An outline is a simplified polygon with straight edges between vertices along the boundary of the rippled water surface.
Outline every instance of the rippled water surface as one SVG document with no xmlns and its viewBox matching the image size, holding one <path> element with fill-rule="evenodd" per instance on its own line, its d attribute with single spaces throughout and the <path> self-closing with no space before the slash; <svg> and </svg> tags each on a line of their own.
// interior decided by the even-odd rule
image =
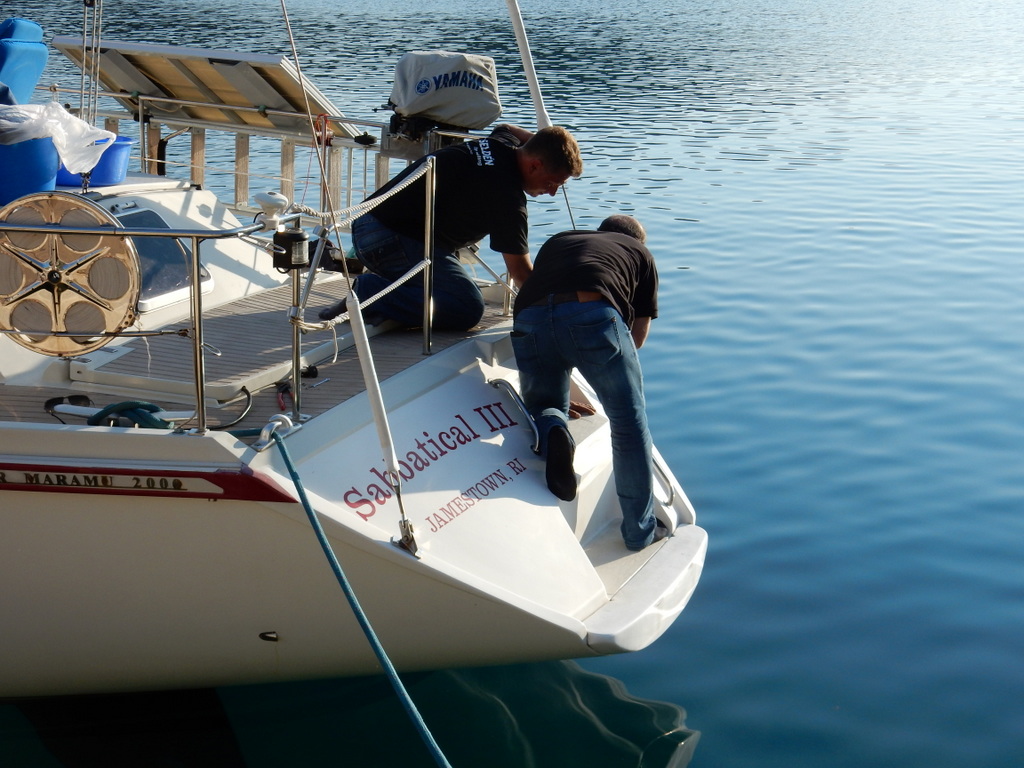
<svg viewBox="0 0 1024 768">
<path fill-rule="evenodd" d="M 645 652 L 584 663 L 585 669 L 622 681 L 630 693 L 685 709 L 685 725 L 701 734 L 691 765 L 706 768 L 899 766 L 903 768 L 1010 768 L 1024 764 L 1024 347 L 1024 289 L 1021 169 L 1024 165 L 1024 6 L 1014 0 L 892 3 L 875 0 L 627 0 L 615 3 L 523 0 L 522 8 L 551 117 L 575 131 L 585 152 L 586 176 L 569 184 L 568 197 L 577 226 L 592 226 L 611 211 L 631 211 L 647 225 L 662 274 L 661 315 L 643 352 L 654 438 L 691 496 L 712 539 L 704 577 L 691 604 L 665 637 Z M 531 124 L 503 4 L 494 0 L 323 3 L 307 0 L 287 5 L 305 70 L 345 113 L 364 118 L 389 95 L 394 62 L 408 49 L 439 48 L 489 53 L 497 59 L 506 119 Z M 108 37 L 288 52 L 277 2 L 106 0 Z M 7 0 L 3 13 L 38 18 L 52 34 L 77 32 L 78 11 L 54 19 L 51 0 Z M 582 754 L 578 763 L 558 752 L 558 735 L 537 732 L 521 765 L 620 765 Z M 532 205 L 532 247 L 570 223 L 563 203 L 549 200 Z M 463 734 L 487 734 L 495 721 L 463 715 Z M 275 748 L 287 755 L 293 732 L 281 731 Z M 462 765 L 491 764 L 470 750 Z"/>
</svg>

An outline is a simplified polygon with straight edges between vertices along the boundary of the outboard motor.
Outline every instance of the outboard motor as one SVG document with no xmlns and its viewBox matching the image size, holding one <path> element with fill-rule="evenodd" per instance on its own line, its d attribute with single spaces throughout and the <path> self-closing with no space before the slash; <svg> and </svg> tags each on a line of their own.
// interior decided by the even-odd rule
<svg viewBox="0 0 1024 768">
<path fill-rule="evenodd" d="M 416 51 L 405 54 L 398 63 L 392 93 L 386 107 L 395 112 L 390 121 L 390 135 L 385 149 L 394 154 L 412 159 L 428 152 L 425 142 L 428 133 L 437 128 L 461 132 L 481 129 L 493 123 L 501 114 L 494 62 L 490 57 L 437 50 L 433 51 Z M 441 145 L 453 143 L 460 139 L 446 137 Z"/>
</svg>

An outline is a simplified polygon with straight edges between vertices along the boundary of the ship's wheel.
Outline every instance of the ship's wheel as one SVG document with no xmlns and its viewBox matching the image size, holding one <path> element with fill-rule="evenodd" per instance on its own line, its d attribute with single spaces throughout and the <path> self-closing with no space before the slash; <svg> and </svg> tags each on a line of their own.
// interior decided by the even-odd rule
<svg viewBox="0 0 1024 768">
<path fill-rule="evenodd" d="M 0 231 L 0 325 L 18 344 L 47 356 L 78 356 L 101 347 L 134 322 L 140 289 L 139 257 L 132 239 L 113 234 L 78 234 L 55 232 L 25 232 Z M 117 220 L 102 207 L 79 195 L 63 192 L 45 192 L 27 195 L 0 208 L 0 223 L 29 226 L 52 225 L 93 229 L 118 226 Z"/>
</svg>

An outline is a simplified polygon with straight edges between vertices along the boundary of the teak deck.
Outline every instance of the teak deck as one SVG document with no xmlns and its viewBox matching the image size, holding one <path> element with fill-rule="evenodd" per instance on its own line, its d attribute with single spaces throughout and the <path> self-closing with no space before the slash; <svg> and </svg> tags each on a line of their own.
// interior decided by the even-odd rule
<svg viewBox="0 0 1024 768">
<path fill-rule="evenodd" d="M 250 393 L 253 406 L 233 428 L 259 428 L 281 410 L 277 383 L 291 381 L 292 327 L 287 318 L 294 288 L 288 284 L 249 297 L 245 297 L 204 313 L 205 367 L 209 426 L 214 429 L 234 422 L 245 410 Z M 108 346 L 68 362 L 74 383 L 70 388 L 0 385 L 0 421 L 52 423 L 55 418 L 44 406 L 52 398 L 86 395 L 97 408 L 125 400 L 149 401 L 169 411 L 189 410 L 195 403 L 191 338 L 175 335 L 137 338 L 117 347 Z M 303 363 L 314 366 L 316 375 L 301 377 L 301 413 L 313 417 L 365 390 L 365 386 L 348 322 L 337 324 L 333 331 L 319 331 L 302 334 Z M 424 360 L 422 330 L 387 330 L 368 326 L 376 373 L 382 381 Z M 510 321 L 490 304 L 479 327 L 468 332 L 434 331 L 431 350 L 436 353 L 483 330 Z M 346 294 L 345 281 L 328 279 L 313 287 L 304 316 L 315 323 L 318 310 Z M 60 416 L 66 423 L 82 423 L 79 417 Z M 286 414 L 293 402 L 285 395 Z M 170 328 L 188 328 L 187 322 Z"/>
</svg>

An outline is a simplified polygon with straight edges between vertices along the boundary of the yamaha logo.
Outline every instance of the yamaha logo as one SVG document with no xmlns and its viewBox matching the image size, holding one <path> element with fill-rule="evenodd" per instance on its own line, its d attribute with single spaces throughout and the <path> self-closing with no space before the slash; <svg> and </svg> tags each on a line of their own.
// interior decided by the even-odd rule
<svg viewBox="0 0 1024 768">
<path fill-rule="evenodd" d="M 451 87 L 461 87 L 473 90 L 484 90 L 486 82 L 482 75 L 468 71 L 461 70 L 453 72 L 421 79 L 417 82 L 416 89 L 418 94 L 425 94 L 433 88 L 439 90 Z"/>
</svg>

